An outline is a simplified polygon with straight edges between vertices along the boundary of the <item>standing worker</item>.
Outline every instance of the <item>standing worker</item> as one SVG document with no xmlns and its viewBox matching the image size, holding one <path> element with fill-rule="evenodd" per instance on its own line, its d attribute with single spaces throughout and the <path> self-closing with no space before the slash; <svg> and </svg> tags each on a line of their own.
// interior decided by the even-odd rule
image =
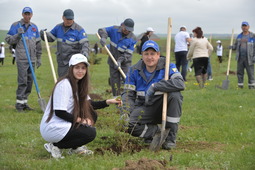
<svg viewBox="0 0 255 170">
<path fill-rule="evenodd" d="M 3 42 L 1 42 L 0 49 L 0 64 L 1 62 L 3 66 L 4 65 L 5 51 L 5 46 L 4 48 L 5 43 Z"/>
<path fill-rule="evenodd" d="M 62 20 L 63 18 L 63 23 L 61 23 L 57 25 L 49 32 L 47 32 L 47 38 L 49 42 L 53 42 L 57 39 L 57 52 L 56 52 L 58 67 L 58 76 L 61 77 L 68 73 L 67 72 L 69 67 L 68 64 L 71 57 L 74 54 L 80 53 L 84 55 L 88 58 L 89 56 L 89 43 L 85 30 L 79 25 L 75 22 L 74 21 L 74 12 L 70 9 L 66 9 L 63 13 Z M 45 29 L 40 31 L 41 36 L 42 40 L 44 40 L 44 36 L 43 31 L 47 30 Z"/>
<path fill-rule="evenodd" d="M 148 27 L 146 31 L 143 35 L 141 39 L 140 47 L 139 50 L 139 54 L 142 54 L 142 47 L 145 42 L 150 39 L 150 38 L 154 31 L 152 27 Z"/>
<path fill-rule="evenodd" d="M 220 40 L 219 40 L 215 43 L 217 43 L 216 51 L 217 49 L 216 53 L 218 57 L 219 64 L 223 63 L 222 62 L 223 48 L 222 44 Z"/>
<path fill-rule="evenodd" d="M 244 21 L 241 25 L 242 31 L 237 37 L 237 38 L 233 46 L 229 46 L 234 50 L 236 50 L 237 70 L 238 86 L 239 88 L 243 88 L 244 74 L 244 69 L 246 69 L 248 77 L 248 85 L 249 89 L 254 89 L 255 87 L 254 73 L 255 53 L 255 34 L 249 31 L 250 26 L 248 22 Z"/>
<path fill-rule="evenodd" d="M 190 36 L 188 32 L 186 32 L 186 26 L 181 26 L 180 28 L 180 32 L 178 32 L 175 36 L 175 50 L 174 48 L 176 62 L 176 66 L 179 71 L 181 66 L 181 73 L 184 80 L 185 82 L 186 80 L 187 69 L 188 63 L 187 57 L 188 49 L 188 43 L 191 41 Z"/>
<path fill-rule="evenodd" d="M 125 82 L 124 81 L 124 80 L 118 69 L 118 67 L 119 65 L 125 74 L 126 74 L 128 70 L 132 63 L 132 55 L 134 51 L 134 47 L 136 43 L 136 38 L 134 34 L 133 35 L 134 27 L 134 22 L 132 19 L 128 18 L 119 26 L 113 26 L 102 28 L 101 28 L 97 31 L 101 38 L 100 42 L 103 47 L 105 46 L 107 38 L 109 37 L 110 39 L 110 51 L 117 62 L 118 66 L 116 66 L 109 56 L 108 61 L 110 73 L 110 82 L 112 89 L 112 93 L 114 97 L 118 96 L 122 93 L 120 91 L 121 81 Z"/>
<path fill-rule="evenodd" d="M 39 68 L 41 65 L 41 56 L 42 52 L 41 41 L 38 29 L 36 25 L 30 21 L 33 15 L 33 10 L 29 7 L 25 7 L 22 12 L 23 19 L 12 24 L 10 30 L 9 30 L 5 39 L 8 44 L 11 45 L 16 46 L 15 50 L 16 56 L 16 61 L 18 73 L 18 87 L 16 93 L 16 104 L 15 106 L 18 112 L 21 112 L 25 110 L 33 110 L 28 105 L 28 97 L 31 92 L 33 83 L 33 79 L 31 71 L 29 67 L 29 63 L 26 55 L 26 51 L 22 39 L 21 34 L 23 34 L 27 44 L 29 55 L 30 53 L 31 60 L 33 67 Z"/>
<path fill-rule="evenodd" d="M 182 105 L 183 97 L 180 92 L 186 87 L 184 81 L 173 62 L 169 66 L 169 80 L 164 80 L 165 72 L 165 57 L 160 57 L 160 53 L 158 44 L 151 40 L 147 40 L 142 47 L 142 59 L 137 62 L 138 63 L 131 67 L 125 81 L 124 92 L 122 96 L 123 105 L 123 109 L 129 114 L 130 118 L 128 128 L 129 133 L 134 136 L 143 138 L 146 143 L 150 143 L 153 137 L 159 129 L 158 124 L 160 124 L 162 119 L 163 93 L 168 93 L 167 102 L 167 117 L 166 128 L 170 128 L 169 133 L 163 145 L 163 149 L 170 149 L 176 147 L 176 137 L 178 129 L 178 125 L 182 112 Z"/>
</svg>

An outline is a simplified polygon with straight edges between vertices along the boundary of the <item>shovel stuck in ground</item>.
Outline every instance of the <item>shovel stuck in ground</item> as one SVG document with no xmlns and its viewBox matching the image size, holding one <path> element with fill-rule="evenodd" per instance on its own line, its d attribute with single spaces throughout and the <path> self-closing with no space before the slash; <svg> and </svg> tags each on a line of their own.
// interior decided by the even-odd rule
<svg viewBox="0 0 255 170">
<path fill-rule="evenodd" d="M 226 76 L 226 80 L 223 80 L 222 85 L 222 87 L 216 86 L 222 89 L 227 90 L 229 86 L 229 79 L 228 79 L 230 67 L 231 58 L 232 52 L 232 47 L 229 51 L 228 64 Z M 232 29 L 232 33 L 230 45 L 231 47 L 233 44 L 233 39 L 234 33 L 234 29 Z"/>
<path fill-rule="evenodd" d="M 168 135 L 170 130 L 169 128 L 167 129 L 165 128 L 166 124 L 167 106 L 167 98 L 168 94 L 166 93 L 164 93 L 163 98 L 163 102 L 162 117 L 162 121 L 161 130 L 155 134 L 152 141 L 150 145 L 150 150 L 154 151 L 158 151 L 161 147 L 163 143 Z M 170 59 L 170 55 L 171 39 L 172 26 L 172 22 L 171 18 L 168 18 L 168 32 L 166 48 L 166 55 L 165 72 L 165 80 L 168 80 Z"/>
</svg>

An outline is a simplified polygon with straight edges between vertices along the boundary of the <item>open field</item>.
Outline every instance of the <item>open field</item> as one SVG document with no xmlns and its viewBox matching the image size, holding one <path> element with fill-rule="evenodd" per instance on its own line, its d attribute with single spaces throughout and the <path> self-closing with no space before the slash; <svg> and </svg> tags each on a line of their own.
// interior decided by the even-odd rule
<svg viewBox="0 0 255 170">
<path fill-rule="evenodd" d="M 221 66 L 218 64 L 215 51 L 211 57 L 213 69 L 213 81 L 208 81 L 207 87 L 201 90 L 196 84 L 194 76 L 194 72 L 189 72 L 187 77 L 186 90 L 182 92 L 184 98 L 183 109 L 178 136 L 177 147 L 176 149 L 169 151 L 162 150 L 156 153 L 149 151 L 148 146 L 144 145 L 142 140 L 130 136 L 119 129 L 119 117 L 117 109 L 113 106 L 99 111 L 99 119 L 96 125 L 97 129 L 97 138 L 87 146 L 96 153 L 92 156 L 83 157 L 75 155 L 70 156 L 64 153 L 65 159 L 61 160 L 57 160 L 53 159 L 43 146 L 45 142 L 40 135 L 39 126 L 42 115 L 37 99 L 37 95 L 34 87 L 29 99 L 29 104 L 36 110 L 24 113 L 19 113 L 15 111 L 15 95 L 17 84 L 17 76 L 16 66 L 11 64 L 12 56 L 6 49 L 6 56 L 4 66 L 0 65 L 0 169 L 76 169 L 102 169 L 125 168 L 125 161 L 132 160 L 136 162 L 142 159 L 147 160 L 146 169 L 148 169 L 155 165 L 152 160 L 162 161 L 165 169 L 235 169 L 250 170 L 255 169 L 255 109 L 254 105 L 255 101 L 255 91 L 247 88 L 247 74 L 245 77 L 245 85 L 243 90 L 237 89 L 237 78 L 234 74 L 236 69 L 236 64 L 233 52 L 231 63 L 231 73 L 229 77 L 230 83 L 228 91 L 215 88 L 215 85 L 222 85 L 222 81 L 226 79 L 227 58 L 228 50 L 224 52 L 223 62 Z M 92 86 L 91 91 L 98 98 L 106 99 L 112 97 L 109 92 L 108 79 L 109 75 L 106 54 L 98 54 L 97 57 L 102 59 L 100 64 L 93 65 L 89 68 Z M 44 41 L 43 46 L 42 66 L 36 70 L 37 79 L 42 96 L 47 102 L 54 84 Z M 159 42 L 162 51 L 165 51 L 166 39 L 161 39 Z M 91 46 L 97 40 L 94 35 L 90 35 Z M 222 40 L 225 50 L 229 43 L 228 39 Z M 140 59 L 139 55 L 135 53 L 133 63 Z M 54 48 L 51 48 L 54 62 L 55 62 Z M 212 39 L 212 43 L 215 48 L 216 45 L 216 39 Z M 174 63 L 174 55 L 171 53 L 171 59 Z M 172 48 L 174 44 L 172 41 Z"/>
</svg>

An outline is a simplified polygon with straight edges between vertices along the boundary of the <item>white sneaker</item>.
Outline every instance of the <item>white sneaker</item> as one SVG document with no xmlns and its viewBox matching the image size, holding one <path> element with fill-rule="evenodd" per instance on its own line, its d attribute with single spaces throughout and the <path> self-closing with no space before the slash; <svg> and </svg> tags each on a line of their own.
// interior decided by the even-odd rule
<svg viewBox="0 0 255 170">
<path fill-rule="evenodd" d="M 68 152 L 68 154 L 73 154 L 88 155 L 92 155 L 93 153 L 94 152 L 90 150 L 85 146 L 80 146 L 82 147 L 78 147 L 77 149 L 70 149 Z"/>
<path fill-rule="evenodd" d="M 191 72 L 192 72 L 192 68 L 188 68 L 188 71 Z"/>
<path fill-rule="evenodd" d="M 63 159 L 61 158 L 65 158 L 62 156 L 62 153 L 60 149 L 52 144 L 53 143 L 47 143 L 43 145 L 45 146 L 44 147 L 50 154 L 51 152 L 51 154 L 53 158 L 57 158 L 58 159 L 59 158 Z"/>
</svg>

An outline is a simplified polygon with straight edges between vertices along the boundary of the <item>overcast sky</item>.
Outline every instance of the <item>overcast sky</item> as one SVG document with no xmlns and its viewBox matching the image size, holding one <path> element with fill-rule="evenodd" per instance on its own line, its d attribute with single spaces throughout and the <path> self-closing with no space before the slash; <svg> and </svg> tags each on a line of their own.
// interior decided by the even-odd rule
<svg viewBox="0 0 255 170">
<path fill-rule="evenodd" d="M 69 8 L 74 11 L 75 21 L 84 28 L 87 33 L 92 34 L 96 33 L 98 28 L 115 25 L 119 25 L 127 18 L 132 18 L 135 23 L 135 28 L 134 33 L 139 34 L 145 31 L 148 26 L 152 27 L 155 31 L 155 33 L 167 34 L 167 21 L 168 17 L 172 17 L 172 33 L 178 33 L 180 25 L 184 25 L 187 27 L 187 31 L 190 32 L 197 26 L 201 26 L 205 34 L 220 33 L 231 33 L 233 27 L 235 30 L 235 34 L 241 32 L 241 21 L 248 21 L 250 25 L 250 31 L 255 31 L 255 0 L 0 0 L 0 30 L 9 30 L 11 24 L 15 21 L 21 19 L 21 11 L 26 6 L 30 6 L 33 10 L 34 14 L 32 20 L 40 29 L 46 28 L 50 30 L 57 24 L 62 22 L 63 11 Z"/>
</svg>

